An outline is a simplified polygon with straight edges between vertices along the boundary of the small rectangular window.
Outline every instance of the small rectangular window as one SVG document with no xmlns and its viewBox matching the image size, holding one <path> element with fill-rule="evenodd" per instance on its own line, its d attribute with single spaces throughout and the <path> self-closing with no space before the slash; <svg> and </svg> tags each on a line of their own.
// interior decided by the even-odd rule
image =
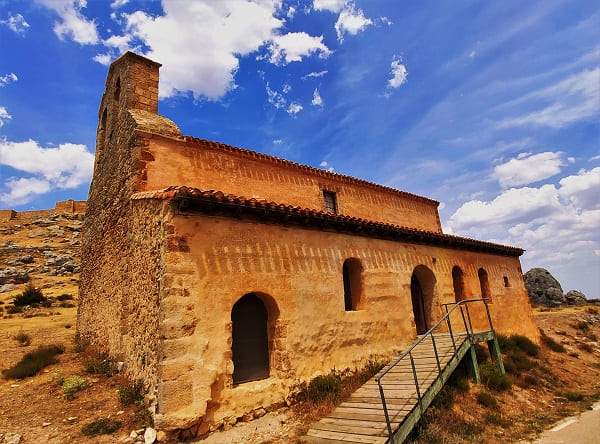
<svg viewBox="0 0 600 444">
<path fill-rule="evenodd" d="M 323 190 L 324 203 L 325 211 L 332 213 L 337 214 L 337 209 L 336 194 L 333 192 L 331 192 Z"/>
</svg>

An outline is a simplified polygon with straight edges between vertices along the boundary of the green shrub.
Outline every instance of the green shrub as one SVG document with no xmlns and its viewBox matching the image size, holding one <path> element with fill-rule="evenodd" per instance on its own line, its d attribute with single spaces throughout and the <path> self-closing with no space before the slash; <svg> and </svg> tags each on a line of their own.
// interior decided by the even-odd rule
<svg viewBox="0 0 600 444">
<path fill-rule="evenodd" d="M 475 344 L 475 350 L 477 361 L 480 364 L 487 361 L 489 357 L 489 353 L 488 349 L 480 344 Z"/>
<path fill-rule="evenodd" d="M 89 345 L 89 340 L 88 340 L 84 338 L 78 333 L 77 332 L 74 336 L 73 340 L 74 346 L 74 350 L 76 353 L 80 353 L 86 350 Z"/>
<path fill-rule="evenodd" d="M 576 346 L 580 349 L 589 353 L 593 353 L 594 349 L 592 345 L 588 343 L 580 343 Z"/>
<path fill-rule="evenodd" d="M 525 375 L 525 376 L 521 382 L 522 387 L 530 387 L 539 385 L 540 381 L 540 379 L 532 375 Z"/>
<path fill-rule="evenodd" d="M 62 301 L 73 300 L 73 296 L 70 294 L 65 293 L 65 294 L 60 295 L 55 298 L 59 301 Z"/>
<path fill-rule="evenodd" d="M 576 402 L 584 400 L 585 396 L 585 395 L 579 392 L 567 392 L 562 395 L 568 400 L 574 402 Z"/>
<path fill-rule="evenodd" d="M 4 377 L 6 378 L 21 379 L 35 375 L 42 369 L 47 366 L 57 362 L 56 356 L 64 352 L 64 347 L 61 345 L 40 346 L 37 350 L 27 353 L 19 362 L 9 369 L 2 371 Z"/>
<path fill-rule="evenodd" d="M 23 332 L 19 332 L 18 334 L 14 336 L 14 339 L 19 342 L 21 346 L 29 346 L 31 343 L 31 336 Z"/>
<path fill-rule="evenodd" d="M 133 383 L 120 387 L 119 391 L 119 395 L 121 403 L 126 406 L 133 405 L 139 405 L 144 403 L 144 399 L 145 391 L 143 382 L 140 380 Z"/>
<path fill-rule="evenodd" d="M 507 354 L 513 352 L 519 351 L 523 352 L 532 357 L 537 357 L 539 354 L 539 347 L 528 338 L 524 336 L 520 335 L 512 335 L 508 336 L 500 334 L 497 337 L 500 349 L 503 354 Z"/>
<path fill-rule="evenodd" d="M 72 375 L 63 381 L 61 385 L 63 389 L 65 399 L 70 400 L 74 398 L 76 393 L 90 386 L 90 382 L 84 378 L 76 375 Z"/>
<path fill-rule="evenodd" d="M 6 309 L 6 313 L 9 314 L 17 314 L 22 312 L 23 311 L 21 306 L 17 306 L 13 305 L 12 306 L 8 306 Z"/>
<path fill-rule="evenodd" d="M 589 324 L 581 319 L 571 326 L 574 328 L 585 332 L 586 332 L 590 330 Z"/>
<path fill-rule="evenodd" d="M 112 420 L 108 418 L 100 418 L 82 427 L 82 431 L 83 435 L 89 436 L 93 436 L 101 434 L 111 434 L 120 428 L 122 424 L 118 421 Z"/>
<path fill-rule="evenodd" d="M 536 363 L 527 356 L 527 354 L 521 351 L 515 351 L 506 356 L 504 363 L 505 369 L 508 373 L 515 374 L 519 374 L 523 371 L 527 371 L 530 370 L 536 366 Z"/>
<path fill-rule="evenodd" d="M 498 391 L 503 391 L 509 389 L 512 385 L 512 380 L 508 374 L 502 374 L 495 363 L 485 363 L 480 366 L 480 376 L 483 383 L 489 388 Z"/>
<path fill-rule="evenodd" d="M 541 332 L 542 334 L 541 339 L 543 344 L 551 350 L 555 352 L 563 353 L 567 351 L 566 350 L 564 346 L 558 343 L 550 337 L 546 335 L 542 330 Z"/>
<path fill-rule="evenodd" d="M 96 353 L 87 357 L 83 362 L 87 372 L 93 374 L 102 374 L 107 376 L 111 376 L 114 372 L 114 366 L 112 361 L 109 357 L 107 353 Z"/>
<path fill-rule="evenodd" d="M 476 398 L 478 403 L 485 406 L 486 407 L 490 408 L 494 408 L 498 407 L 498 403 L 496 399 L 493 395 L 488 392 L 481 392 L 477 394 Z"/>
<path fill-rule="evenodd" d="M 333 372 L 331 374 L 318 376 L 309 383 L 307 390 L 307 398 L 314 403 L 320 402 L 328 398 L 337 399 L 341 392 L 341 382 L 339 377 Z"/>
<path fill-rule="evenodd" d="M 359 370 L 355 370 L 358 375 L 361 383 L 364 383 L 370 379 L 382 370 L 385 365 L 385 363 L 381 361 L 373 360 L 369 359 L 365 365 Z"/>
<path fill-rule="evenodd" d="M 22 294 L 15 297 L 13 303 L 15 307 L 25 306 L 43 302 L 47 300 L 42 293 L 41 289 L 37 288 L 30 282 L 25 288 Z"/>
<path fill-rule="evenodd" d="M 499 414 L 495 412 L 486 412 L 483 417 L 486 423 L 497 425 L 503 428 L 507 428 L 513 425 L 512 421 L 505 419 Z"/>
</svg>

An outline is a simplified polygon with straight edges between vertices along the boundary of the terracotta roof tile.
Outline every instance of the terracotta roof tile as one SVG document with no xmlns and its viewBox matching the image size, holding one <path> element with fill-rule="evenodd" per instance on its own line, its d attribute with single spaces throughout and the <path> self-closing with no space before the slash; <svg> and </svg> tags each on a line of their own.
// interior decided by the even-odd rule
<svg viewBox="0 0 600 444">
<path fill-rule="evenodd" d="M 161 190 L 135 192 L 132 196 L 132 200 L 147 199 L 190 199 L 205 202 L 212 202 L 225 207 L 237 207 L 263 211 L 270 211 L 293 216 L 300 216 L 316 221 L 324 221 L 332 223 L 327 228 L 337 228 L 343 231 L 360 232 L 370 231 L 383 235 L 396 237 L 400 240 L 451 247 L 457 247 L 470 250 L 481 251 L 512 256 L 520 256 L 525 251 L 519 248 L 463 237 L 423 230 L 339 214 L 330 213 L 320 210 L 305 208 L 253 198 L 249 199 L 213 190 L 200 190 L 196 188 L 181 186 L 174 186 Z"/>
</svg>

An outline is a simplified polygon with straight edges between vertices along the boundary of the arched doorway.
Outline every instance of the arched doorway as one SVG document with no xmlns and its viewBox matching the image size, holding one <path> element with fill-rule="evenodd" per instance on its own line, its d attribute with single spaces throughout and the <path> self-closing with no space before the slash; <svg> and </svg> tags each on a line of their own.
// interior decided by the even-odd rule
<svg viewBox="0 0 600 444">
<path fill-rule="evenodd" d="M 414 269 L 411 279 L 411 296 L 413 311 L 417 334 L 423 334 L 431 327 L 432 315 L 433 296 L 436 280 L 432 271 L 423 265 L 419 265 Z"/>
<path fill-rule="evenodd" d="M 253 293 L 248 293 L 238 300 L 234 305 L 231 312 L 232 328 L 232 357 L 234 365 L 233 382 L 235 384 L 269 378 L 269 354 L 267 322 L 268 318 L 268 312 L 262 300 Z"/>
<path fill-rule="evenodd" d="M 454 266 L 452 270 L 453 287 L 455 296 L 455 301 L 458 302 L 465 299 L 464 292 L 464 275 L 462 270 L 459 266 Z"/>
<path fill-rule="evenodd" d="M 349 258 L 344 261 L 343 266 L 344 301 L 346 311 L 353 311 L 362 309 L 362 273 L 363 269 L 359 259 L 353 258 Z"/>
</svg>

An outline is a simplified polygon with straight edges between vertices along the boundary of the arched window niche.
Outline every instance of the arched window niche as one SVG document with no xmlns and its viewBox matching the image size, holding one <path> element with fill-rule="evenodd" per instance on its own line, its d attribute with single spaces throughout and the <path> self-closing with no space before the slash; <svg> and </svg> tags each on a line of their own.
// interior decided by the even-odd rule
<svg viewBox="0 0 600 444">
<path fill-rule="evenodd" d="M 344 303 L 345 311 L 354 311 L 364 309 L 363 294 L 363 268 L 359 259 L 355 258 L 349 258 L 344 261 L 343 266 Z"/>
<path fill-rule="evenodd" d="M 464 274 L 461 268 L 455 265 L 452 270 L 453 287 L 454 291 L 455 299 L 456 303 L 467 298 L 465 296 L 464 281 Z"/>
<path fill-rule="evenodd" d="M 411 278 L 411 299 L 416 329 L 418 335 L 425 333 L 432 325 L 432 313 L 434 294 L 436 282 L 436 278 L 433 272 L 427 267 L 423 265 L 418 265 L 413 271 Z"/>
<path fill-rule="evenodd" d="M 486 270 L 482 268 L 481 267 L 478 271 L 479 283 L 480 281 L 481 297 L 489 300 L 488 301 L 488 302 L 492 302 L 492 300 L 489 283 L 488 274 Z"/>
</svg>

